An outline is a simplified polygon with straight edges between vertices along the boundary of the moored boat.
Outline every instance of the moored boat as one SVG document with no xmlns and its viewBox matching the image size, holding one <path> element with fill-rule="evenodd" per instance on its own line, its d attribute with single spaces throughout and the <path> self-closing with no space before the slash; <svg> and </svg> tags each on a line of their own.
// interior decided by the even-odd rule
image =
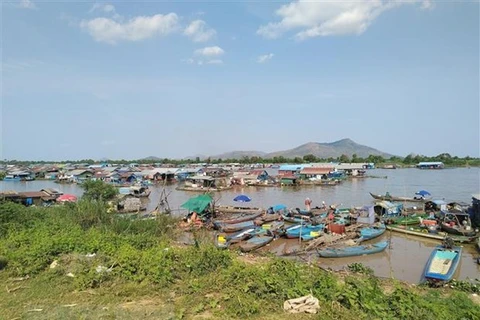
<svg viewBox="0 0 480 320">
<path fill-rule="evenodd" d="M 325 225 L 324 224 L 314 225 L 309 224 L 305 225 L 300 224 L 287 228 L 285 234 L 287 238 L 294 238 L 305 237 L 305 240 L 310 240 L 310 237 L 318 237 L 323 231 L 325 227 Z"/>
<path fill-rule="evenodd" d="M 239 231 L 243 229 L 248 228 L 254 227 L 254 223 L 253 220 L 248 220 L 250 221 L 246 221 L 237 223 L 227 223 L 229 224 L 223 223 L 215 224 L 215 227 L 220 230 L 226 233 Z"/>
<path fill-rule="evenodd" d="M 220 212 L 225 213 L 250 213 L 252 214 L 256 213 L 260 213 L 264 211 L 264 209 L 256 207 L 245 207 L 235 206 L 222 205 L 214 207 Z"/>
<path fill-rule="evenodd" d="M 258 213 L 252 214 L 236 215 L 229 219 L 220 220 L 216 220 L 213 222 L 214 226 L 222 224 L 234 224 L 247 221 L 253 220 L 259 217 L 264 213 L 260 212 Z"/>
<path fill-rule="evenodd" d="M 242 242 L 239 246 L 241 251 L 243 252 L 247 252 L 255 250 L 266 245 L 272 241 L 273 241 L 274 237 L 272 236 L 264 235 L 266 236 L 257 236 L 253 237 L 246 241 Z"/>
<path fill-rule="evenodd" d="M 339 248 L 326 248 L 321 250 L 317 250 L 317 252 L 320 257 L 333 258 L 345 257 L 358 256 L 372 254 L 381 252 L 385 250 L 388 245 L 388 241 L 384 241 L 373 244 L 347 247 Z"/>
<path fill-rule="evenodd" d="M 387 225 L 385 229 L 392 231 L 410 235 L 426 238 L 438 240 L 442 241 L 448 233 L 443 232 L 431 233 L 427 229 L 416 226 L 411 226 L 397 225 L 393 224 L 391 225 Z M 454 242 L 465 243 L 470 243 L 476 240 L 478 238 L 474 237 L 462 236 L 450 235 Z"/>
<path fill-rule="evenodd" d="M 411 197 L 406 197 L 392 196 L 389 194 L 388 193 L 384 195 L 377 195 L 370 192 L 370 195 L 375 199 L 380 200 L 391 201 L 410 202 L 419 202 L 423 203 L 424 202 L 428 200 L 426 200 L 421 198 Z"/>
<path fill-rule="evenodd" d="M 436 247 L 432 252 L 426 264 L 423 277 L 427 280 L 432 281 L 447 281 L 451 280 L 459 264 L 462 252 L 462 248 L 457 246 L 453 246 L 450 244 L 443 244 Z"/>
<path fill-rule="evenodd" d="M 365 227 L 360 230 L 360 241 L 364 241 L 373 239 L 382 235 L 386 230 L 385 224 L 381 223 L 381 224 Z"/>
<path fill-rule="evenodd" d="M 469 236 L 475 236 L 476 234 L 475 230 L 472 228 L 472 224 L 470 218 L 468 214 L 463 212 L 448 212 L 442 211 L 443 218 L 440 224 L 442 230 L 450 234 L 456 235 Z"/>
</svg>

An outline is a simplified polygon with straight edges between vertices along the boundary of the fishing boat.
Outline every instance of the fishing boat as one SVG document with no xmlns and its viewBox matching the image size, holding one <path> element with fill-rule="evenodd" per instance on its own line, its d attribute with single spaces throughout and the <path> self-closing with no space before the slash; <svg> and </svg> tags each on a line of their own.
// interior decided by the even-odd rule
<svg viewBox="0 0 480 320">
<path fill-rule="evenodd" d="M 391 224 L 393 225 L 387 225 L 385 229 L 396 232 L 415 236 L 432 239 L 438 240 L 442 241 L 448 233 L 444 232 L 437 232 L 433 233 L 425 228 L 421 228 L 418 226 L 410 226 Z M 454 242 L 465 243 L 469 243 L 473 242 L 478 238 L 474 237 L 464 236 L 450 235 Z"/>
<path fill-rule="evenodd" d="M 391 201 L 408 202 L 419 202 L 423 203 L 424 202 L 428 200 L 426 200 L 421 198 L 413 197 L 406 197 L 392 196 L 389 194 L 388 193 L 384 195 L 377 195 L 370 192 L 370 194 L 374 199 L 379 200 Z"/>
<path fill-rule="evenodd" d="M 230 219 L 219 220 L 215 220 L 213 223 L 215 227 L 215 225 L 226 224 L 234 224 L 247 221 L 253 220 L 259 217 L 264 213 L 260 212 L 259 213 L 251 214 L 243 214 L 237 215 Z"/>
<path fill-rule="evenodd" d="M 255 230 L 254 226 L 253 228 L 249 228 L 241 230 L 241 231 L 234 234 L 229 235 L 225 233 L 223 233 L 215 234 L 214 243 L 217 248 L 219 248 L 223 249 L 228 248 L 231 244 L 239 242 L 244 240 L 250 237 Z"/>
<path fill-rule="evenodd" d="M 314 225 L 309 224 L 305 225 L 300 224 L 287 228 L 285 234 L 287 238 L 297 238 L 307 236 L 318 237 L 323 231 L 325 227 L 325 225 L 324 224 Z M 307 240 L 310 237 L 306 237 Z"/>
<path fill-rule="evenodd" d="M 424 272 L 424 278 L 428 281 L 447 281 L 451 280 L 459 264 L 461 258 L 462 248 L 457 246 L 453 246 L 453 241 L 446 240 L 444 244 L 437 246 L 432 252 L 426 264 Z"/>
<path fill-rule="evenodd" d="M 345 257 L 358 256 L 372 254 L 381 252 L 385 250 L 388 245 L 388 241 L 384 241 L 373 244 L 363 245 L 358 246 L 354 246 L 339 248 L 326 248 L 321 250 L 317 250 L 317 252 L 320 257 L 333 258 Z"/>
<path fill-rule="evenodd" d="M 236 223 L 227 224 L 225 223 L 214 224 L 215 228 L 222 231 L 227 233 L 239 231 L 243 229 L 248 228 L 254 227 L 254 223 L 253 220 L 248 220 L 250 221 L 247 221 Z"/>
<path fill-rule="evenodd" d="M 306 223 L 311 221 L 310 217 L 306 216 L 292 216 L 282 215 L 282 219 L 287 222 L 299 224 L 297 223 Z"/>
<path fill-rule="evenodd" d="M 359 241 L 364 241 L 373 239 L 382 235 L 386 230 L 386 225 L 382 223 L 378 225 L 374 225 L 367 227 L 365 227 L 360 230 L 360 237 Z"/>
<path fill-rule="evenodd" d="M 462 212 L 450 212 L 442 211 L 443 218 L 440 224 L 442 230 L 450 234 L 456 235 L 471 236 L 475 236 L 476 234 L 475 230 L 473 229 L 469 214 Z"/>
<path fill-rule="evenodd" d="M 254 220 L 255 225 L 262 225 L 265 223 L 274 221 L 283 219 L 282 218 L 282 215 L 278 214 L 265 214 L 259 217 Z"/>
<path fill-rule="evenodd" d="M 216 208 L 219 212 L 226 213 L 248 213 L 252 214 L 257 213 L 261 213 L 265 210 L 264 209 L 256 207 L 245 207 L 237 206 L 219 205 L 221 206 L 216 206 Z"/>
<path fill-rule="evenodd" d="M 409 215 L 389 216 L 384 217 L 383 221 L 384 220 L 386 224 L 410 225 L 418 225 L 421 221 L 421 219 L 429 218 L 427 214 L 420 214 L 422 215 L 415 214 L 411 214 Z"/>
<path fill-rule="evenodd" d="M 246 241 L 242 242 L 239 246 L 241 251 L 244 252 L 249 252 L 257 249 L 266 245 L 272 241 L 273 241 L 274 237 L 272 236 L 264 235 L 266 236 L 257 236 L 253 237 Z"/>
</svg>

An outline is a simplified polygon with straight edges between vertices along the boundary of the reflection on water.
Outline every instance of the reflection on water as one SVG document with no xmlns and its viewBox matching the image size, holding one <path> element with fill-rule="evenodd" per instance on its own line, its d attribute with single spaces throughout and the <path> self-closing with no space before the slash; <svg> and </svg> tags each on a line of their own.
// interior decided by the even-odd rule
<svg viewBox="0 0 480 320">
<path fill-rule="evenodd" d="M 389 191 L 392 195 L 411 196 L 418 190 L 423 189 L 430 191 L 435 199 L 442 198 L 470 203 L 472 194 L 480 192 L 480 168 L 460 168 L 458 169 L 430 170 L 407 169 L 387 170 L 376 169 L 367 171 L 370 175 L 378 177 L 388 176 L 385 178 L 374 178 L 354 179 L 335 186 L 294 188 L 294 187 L 271 188 L 253 187 L 240 187 L 214 194 L 217 204 L 228 205 L 237 204 L 232 200 L 236 195 L 243 193 L 249 195 L 252 199 L 248 206 L 266 207 L 278 204 L 284 204 L 290 208 L 303 207 L 304 198 L 308 197 L 313 200 L 312 207 L 319 206 L 324 201 L 328 204 L 336 204 L 344 207 L 359 206 L 370 203 L 372 199 L 368 192 L 381 194 Z M 388 231 L 382 238 L 391 239 L 391 245 L 385 252 L 377 254 L 358 257 L 329 259 L 312 256 L 311 260 L 317 260 L 321 266 L 336 269 L 340 269 L 353 262 L 360 262 L 372 268 L 377 276 L 386 277 L 392 277 L 411 282 L 418 282 L 430 254 L 437 242 L 406 235 L 401 235 Z M 35 191 L 51 187 L 59 189 L 63 192 L 80 196 L 83 190 L 76 185 L 58 184 L 51 181 L 33 181 L 29 182 L 0 182 L 0 190 Z M 472 245 L 465 245 L 462 255 L 462 260 L 457 273 L 459 279 L 480 278 L 480 267 L 474 262 L 474 258 L 478 255 Z M 186 212 L 179 207 L 189 198 L 198 194 L 174 190 L 176 185 L 165 186 L 169 204 L 175 214 L 183 214 Z M 296 249 L 300 246 L 297 239 L 278 239 L 262 250 L 269 250 L 278 254 Z M 152 191 L 148 205 L 148 211 L 152 210 L 156 207 L 163 187 L 151 187 Z"/>
</svg>

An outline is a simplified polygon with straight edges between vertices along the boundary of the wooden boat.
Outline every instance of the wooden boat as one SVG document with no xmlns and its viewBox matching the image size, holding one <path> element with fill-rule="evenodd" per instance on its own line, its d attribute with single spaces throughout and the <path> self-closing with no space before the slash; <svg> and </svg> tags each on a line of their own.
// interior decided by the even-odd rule
<svg viewBox="0 0 480 320">
<path fill-rule="evenodd" d="M 176 188 L 176 190 L 181 191 L 200 192 L 218 192 L 232 189 L 233 187 L 234 186 L 220 187 L 213 188 L 201 187 L 196 187 L 184 186 L 180 186 Z"/>
<path fill-rule="evenodd" d="M 241 251 L 243 252 L 247 252 L 255 250 L 261 247 L 266 245 L 272 241 L 273 241 L 274 237 L 272 236 L 255 236 L 257 237 L 253 237 L 246 241 L 242 242 L 239 246 Z"/>
<path fill-rule="evenodd" d="M 395 216 L 385 217 L 384 219 L 385 223 L 389 224 L 408 225 L 418 225 L 421 221 L 421 219 L 429 218 L 427 214 L 418 215 L 416 214 L 410 214 L 412 215 L 399 216 Z"/>
<path fill-rule="evenodd" d="M 219 248 L 223 249 L 228 248 L 231 244 L 239 242 L 251 237 L 256 228 L 249 228 L 241 230 L 241 231 L 234 234 L 229 235 L 225 233 L 221 233 L 215 234 L 214 243 L 217 248 Z"/>
<path fill-rule="evenodd" d="M 392 231 L 410 235 L 426 238 L 438 240 L 442 241 L 448 233 L 443 232 L 433 233 L 429 233 L 428 229 L 422 228 L 417 227 L 419 226 L 410 226 L 398 225 L 392 224 L 394 225 L 387 225 L 385 229 Z M 454 242 L 465 243 L 470 243 L 476 240 L 476 237 L 460 236 L 450 235 Z"/>
<path fill-rule="evenodd" d="M 283 220 L 287 222 L 294 223 L 306 223 L 311 221 L 310 217 L 306 216 L 290 216 L 282 215 Z"/>
<path fill-rule="evenodd" d="M 262 225 L 265 223 L 274 221 L 282 219 L 282 215 L 280 214 L 265 214 L 259 217 L 254 220 L 255 225 Z"/>
<path fill-rule="evenodd" d="M 218 220 L 213 221 L 214 226 L 224 224 L 234 224 L 253 220 L 261 216 L 264 213 L 258 212 L 260 213 L 241 215 L 237 215 L 230 219 Z"/>
<path fill-rule="evenodd" d="M 461 258 L 462 248 L 457 246 L 447 247 L 444 245 L 438 245 L 432 252 L 429 258 L 425 267 L 424 274 L 424 278 L 428 281 L 447 281 L 451 280 L 459 264 Z"/>
<path fill-rule="evenodd" d="M 243 229 L 248 228 L 254 227 L 254 223 L 253 220 L 249 220 L 251 221 L 246 221 L 233 224 L 219 224 L 215 225 L 216 228 L 224 232 L 230 233 L 233 232 L 239 231 Z"/>
<path fill-rule="evenodd" d="M 214 207 L 220 212 L 225 213 L 250 213 L 252 214 L 262 212 L 264 211 L 264 209 L 255 207 L 241 207 L 224 205 L 222 205 Z"/>
<path fill-rule="evenodd" d="M 390 201 L 409 202 L 418 202 L 422 203 L 428 201 L 428 200 L 418 198 L 402 197 L 386 195 L 376 195 L 370 192 L 370 194 L 374 199 L 379 200 Z"/>
<path fill-rule="evenodd" d="M 250 227 L 242 230 L 233 234 L 219 233 L 215 235 L 214 243 L 216 247 L 221 248 L 228 248 L 232 244 L 237 243 L 252 237 L 266 235 L 271 235 L 275 234 L 278 230 L 284 226 L 284 221 L 273 221 L 275 222 L 263 224 L 262 226 Z"/>
<path fill-rule="evenodd" d="M 380 236 L 384 233 L 385 233 L 386 229 L 385 225 L 382 222 L 382 224 L 375 226 L 371 226 L 362 228 L 360 231 L 360 241 L 364 241 L 373 239 Z"/>
<path fill-rule="evenodd" d="M 299 224 L 286 229 L 285 233 L 287 238 L 297 238 L 301 237 L 306 236 L 318 237 L 323 231 L 325 227 L 325 225 L 324 224 L 314 225 L 309 224 L 305 225 Z M 307 239 L 310 237 L 306 237 Z"/>
<path fill-rule="evenodd" d="M 472 224 L 469 216 L 467 213 L 459 212 L 441 212 L 444 216 L 443 220 L 440 224 L 442 230 L 450 234 L 456 235 L 471 236 L 475 236 L 476 234 L 475 230 L 472 228 Z"/>
<path fill-rule="evenodd" d="M 388 245 L 388 241 L 383 241 L 374 244 L 355 246 L 339 248 L 326 248 L 321 250 L 317 250 L 317 252 L 320 257 L 333 258 L 345 257 L 358 256 L 377 253 L 384 251 Z"/>
</svg>

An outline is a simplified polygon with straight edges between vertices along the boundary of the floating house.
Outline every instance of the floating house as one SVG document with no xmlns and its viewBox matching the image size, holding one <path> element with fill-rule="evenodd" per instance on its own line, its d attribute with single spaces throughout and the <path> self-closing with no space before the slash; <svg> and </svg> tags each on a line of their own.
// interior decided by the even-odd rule
<svg viewBox="0 0 480 320">
<path fill-rule="evenodd" d="M 443 169 L 444 167 L 444 166 L 443 162 L 420 162 L 415 166 L 419 169 Z"/>
<path fill-rule="evenodd" d="M 324 180 L 328 179 L 328 174 L 334 171 L 336 169 L 333 167 L 304 167 L 299 173 L 299 175 L 300 179 L 305 180 L 317 180 L 324 179 Z"/>
<path fill-rule="evenodd" d="M 285 165 L 281 165 L 278 169 L 278 174 L 282 176 L 296 175 L 300 173 L 305 167 L 311 167 L 311 165 L 299 164 L 283 164 Z"/>
</svg>

